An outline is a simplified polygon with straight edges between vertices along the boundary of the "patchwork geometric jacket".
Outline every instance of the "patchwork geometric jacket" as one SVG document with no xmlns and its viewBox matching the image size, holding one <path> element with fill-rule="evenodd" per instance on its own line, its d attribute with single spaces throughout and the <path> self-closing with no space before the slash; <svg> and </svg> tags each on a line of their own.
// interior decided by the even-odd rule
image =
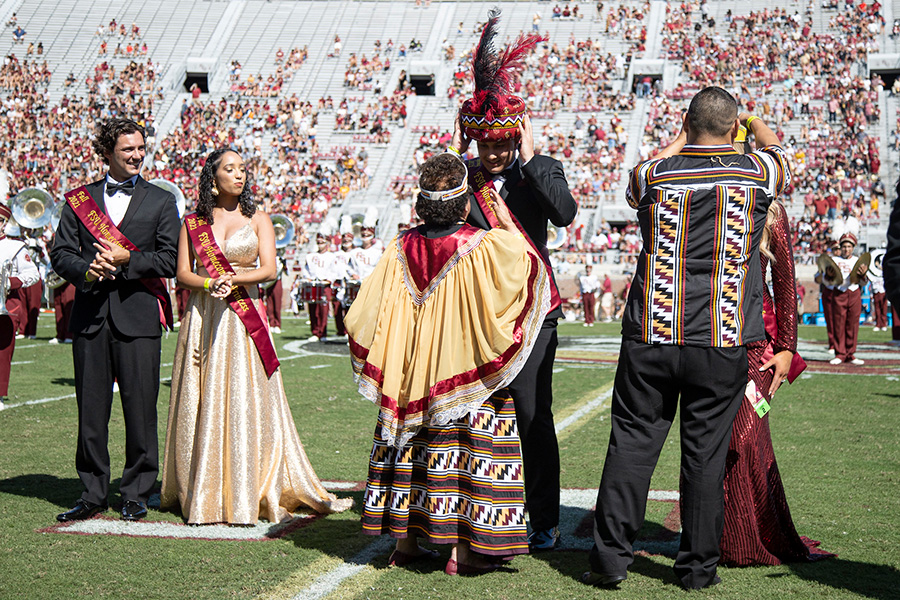
<svg viewBox="0 0 900 600">
<path fill-rule="evenodd" d="M 676 156 L 639 163 L 630 173 L 626 199 L 636 209 L 643 237 L 643 244 L 623 318 L 623 336 L 643 343 L 720 347 L 734 347 L 765 338 L 762 311 L 762 280 L 759 255 L 759 246 L 769 203 L 782 192 L 791 179 L 784 150 L 773 145 L 742 156 L 729 145 L 705 146 L 688 145 Z"/>
</svg>

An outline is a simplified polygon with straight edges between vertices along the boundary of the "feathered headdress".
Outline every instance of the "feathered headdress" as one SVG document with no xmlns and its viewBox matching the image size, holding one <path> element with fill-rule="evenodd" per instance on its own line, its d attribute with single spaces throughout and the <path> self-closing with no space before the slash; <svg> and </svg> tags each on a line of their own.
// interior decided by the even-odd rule
<svg viewBox="0 0 900 600">
<path fill-rule="evenodd" d="M 370 231 L 374 233 L 376 227 L 378 222 L 378 209 L 373 206 L 369 206 L 366 211 L 363 222 L 362 226 L 362 230 L 366 230 Z"/>
<path fill-rule="evenodd" d="M 832 237 L 834 241 L 840 244 L 846 241 L 852 242 L 854 246 L 858 244 L 858 240 L 860 227 L 860 222 L 855 216 L 850 216 L 845 219 L 836 219 L 833 224 Z"/>
<path fill-rule="evenodd" d="M 536 34 L 521 34 L 514 44 L 498 55 L 494 42 L 498 32 L 500 9 L 495 7 L 490 12 L 478 45 L 473 55 L 472 70 L 475 86 L 474 96 L 464 103 L 461 110 L 462 125 L 468 137 L 478 140 L 498 140 L 518 137 L 518 127 L 527 112 L 524 99 L 512 94 L 520 72 L 524 65 L 523 58 L 547 37 Z"/>
</svg>

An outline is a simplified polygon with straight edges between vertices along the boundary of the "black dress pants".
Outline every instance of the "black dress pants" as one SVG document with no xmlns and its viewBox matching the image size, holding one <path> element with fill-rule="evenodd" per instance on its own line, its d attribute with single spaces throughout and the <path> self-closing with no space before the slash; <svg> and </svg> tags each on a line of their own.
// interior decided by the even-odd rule
<svg viewBox="0 0 900 600">
<path fill-rule="evenodd" d="M 131 338 L 121 335 L 106 321 L 98 331 L 89 335 L 76 334 L 73 343 L 74 370 L 79 423 L 76 457 L 76 469 L 85 489 L 82 499 L 93 504 L 107 505 L 109 492 L 110 472 L 110 458 L 108 448 L 108 429 L 113 397 L 113 381 L 118 382 L 124 417 L 126 435 L 125 464 L 119 488 L 122 499 L 146 502 L 156 482 L 159 468 L 157 424 L 157 407 L 161 346 L 161 337 Z"/>
<path fill-rule="evenodd" d="M 558 345 L 556 319 L 548 319 L 543 324 L 531 354 L 522 370 L 508 387 L 514 402 L 522 452 L 525 489 L 525 502 L 532 530 L 538 531 L 556 527 L 559 522 L 560 488 L 560 466 L 558 445 L 552 411 L 552 376 L 556 349 Z"/>
<path fill-rule="evenodd" d="M 592 571 L 607 575 L 624 575 L 633 560 L 633 545 L 644 519 L 651 477 L 680 401 L 682 524 L 681 541 L 674 568 L 676 575 L 687 589 L 710 584 L 715 576 L 724 516 L 724 497 L 723 484 L 726 458 L 733 423 L 747 384 L 747 355 L 745 347 L 717 348 L 646 344 L 630 340 L 623 340 L 613 392 L 610 441 L 597 498 L 593 546 L 589 558 Z"/>
</svg>

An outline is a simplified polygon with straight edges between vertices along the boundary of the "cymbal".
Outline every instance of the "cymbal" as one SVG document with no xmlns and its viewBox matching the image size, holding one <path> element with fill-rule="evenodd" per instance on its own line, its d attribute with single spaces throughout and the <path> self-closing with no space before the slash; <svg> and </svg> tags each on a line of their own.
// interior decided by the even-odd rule
<svg viewBox="0 0 900 600">
<path fill-rule="evenodd" d="M 819 272 L 823 273 L 823 282 L 825 285 L 837 287 L 843 283 L 843 278 L 840 269 L 831 256 L 827 254 L 821 254 L 817 260 L 817 265 Z"/>
<path fill-rule="evenodd" d="M 860 279 L 858 272 L 859 267 L 864 264 L 869 267 L 871 260 L 871 256 L 869 252 L 864 252 L 859 258 L 854 265 L 849 276 L 849 280 L 851 284 L 858 284 Z"/>
</svg>

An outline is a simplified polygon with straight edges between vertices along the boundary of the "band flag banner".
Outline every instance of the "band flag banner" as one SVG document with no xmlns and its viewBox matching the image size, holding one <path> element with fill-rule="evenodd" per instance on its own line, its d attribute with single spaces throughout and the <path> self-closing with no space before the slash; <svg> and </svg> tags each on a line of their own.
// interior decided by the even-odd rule
<svg viewBox="0 0 900 600">
<path fill-rule="evenodd" d="M 65 199 L 71 207 L 80 221 L 96 239 L 105 241 L 129 251 L 140 251 L 140 249 L 127 239 L 117 228 L 106 213 L 100 209 L 85 187 L 83 186 L 64 194 Z M 173 316 L 170 296 L 163 278 L 143 278 L 139 279 L 157 299 L 160 313 L 160 323 L 168 330 L 173 329 Z"/>
<path fill-rule="evenodd" d="M 266 325 L 244 286 L 234 285 L 230 294 L 225 299 L 238 316 L 240 320 L 247 330 L 257 349 L 268 377 L 274 373 L 280 365 Z M 184 217 L 188 235 L 194 249 L 210 276 L 217 277 L 234 273 L 232 267 L 215 241 L 211 227 L 206 221 L 195 214 Z"/>
<path fill-rule="evenodd" d="M 475 197 L 485 217 L 490 225 L 495 228 L 500 227 L 496 214 L 490 204 L 490 188 L 493 176 L 481 165 L 477 167 L 469 167 L 469 180 L 474 182 Z M 552 271 L 549 259 L 549 250 L 545 247 L 539 248 L 526 232 L 516 217 L 510 210 L 510 215 L 519 231 L 532 248 L 541 258 L 547 271 L 550 283 L 550 312 L 561 305 L 561 298 Z"/>
</svg>

